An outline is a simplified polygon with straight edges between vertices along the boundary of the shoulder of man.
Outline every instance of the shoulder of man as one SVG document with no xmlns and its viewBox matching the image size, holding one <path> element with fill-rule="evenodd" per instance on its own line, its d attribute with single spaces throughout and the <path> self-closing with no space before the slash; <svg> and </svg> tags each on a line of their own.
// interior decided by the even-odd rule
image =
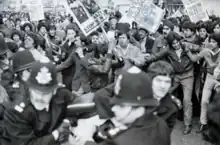
<svg viewBox="0 0 220 145">
<path fill-rule="evenodd" d="M 37 115 L 36 112 L 36 111 L 30 101 L 21 101 L 16 103 L 15 104 L 11 106 L 13 107 L 8 108 L 5 113 L 5 117 L 3 117 L 7 120 L 11 120 L 12 119 L 16 121 L 24 120 L 30 123 L 31 123 L 36 120 Z"/>
<path fill-rule="evenodd" d="M 176 97 L 172 95 L 171 98 L 172 102 L 176 105 L 179 110 L 182 109 L 182 104 L 180 100 Z"/>
<path fill-rule="evenodd" d="M 28 110 L 32 110 L 32 107 L 30 106 L 32 106 L 30 101 L 19 101 L 12 106 L 12 110 L 14 110 L 14 111 L 19 113 L 22 114 L 24 113 Z"/>
</svg>

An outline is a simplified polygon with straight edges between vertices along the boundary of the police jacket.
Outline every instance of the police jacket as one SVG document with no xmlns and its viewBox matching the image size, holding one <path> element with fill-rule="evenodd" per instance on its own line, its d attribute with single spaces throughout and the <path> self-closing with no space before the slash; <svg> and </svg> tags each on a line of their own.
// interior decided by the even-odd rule
<svg viewBox="0 0 220 145">
<path fill-rule="evenodd" d="M 50 103 L 49 109 L 47 110 L 37 111 L 29 100 L 19 103 L 13 107 L 10 107 L 12 108 L 6 110 L 4 114 L 4 131 L 1 140 L 1 145 L 56 145 L 57 143 L 54 139 L 52 133 L 55 129 L 59 127 L 63 120 L 66 116 L 67 105 L 72 102 L 73 98 L 69 91 L 63 88 L 59 88 L 56 93 L 53 97 Z"/>
</svg>

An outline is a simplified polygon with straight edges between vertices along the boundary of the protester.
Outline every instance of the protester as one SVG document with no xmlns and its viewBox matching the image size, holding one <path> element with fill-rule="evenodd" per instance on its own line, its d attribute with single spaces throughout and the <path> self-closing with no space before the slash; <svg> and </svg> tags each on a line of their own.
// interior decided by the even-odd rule
<svg viewBox="0 0 220 145">
<path fill-rule="evenodd" d="M 154 16 L 159 18 L 159 11 L 150 8 L 140 14 L 151 13 L 137 22 L 128 19 L 127 14 L 122 12 L 119 6 L 113 10 L 102 12 L 102 8 L 96 0 L 68 0 L 63 13 L 59 8 L 55 8 L 50 12 L 44 11 L 44 18 L 39 14 L 31 15 L 25 11 L 26 6 L 16 7 L 21 11 L 2 11 L 0 15 L 0 87 L 1 91 L 0 102 L 0 137 L 12 144 L 58 144 L 56 130 L 65 118 L 66 109 L 77 109 L 69 119 L 78 122 L 70 131 L 78 130 L 72 133 L 58 129 L 61 133 L 60 141 L 68 140 L 66 136 L 70 135 L 69 140 L 73 139 L 71 143 L 80 145 L 90 140 L 90 144 L 102 143 L 115 144 L 131 144 L 151 142 L 162 139 L 164 144 L 170 140 L 170 134 L 173 129 L 182 129 L 184 135 L 191 134 L 194 117 L 200 115 L 199 127 L 197 133 L 203 133 L 206 140 L 218 142 L 218 133 L 213 126 L 218 126 L 213 115 L 219 111 L 212 110 L 218 105 L 217 97 L 220 89 L 219 68 L 220 17 L 212 15 L 206 21 L 202 20 L 203 15 L 195 16 L 182 14 L 181 8 L 177 5 L 169 12 L 169 7 L 165 10 L 166 3 L 155 1 L 156 7 L 164 9 L 165 15 L 161 13 L 159 22 L 154 21 Z M 130 130 L 124 130 L 118 137 L 105 134 L 101 136 L 106 127 L 114 129 L 114 123 L 124 123 L 119 116 L 127 118 L 126 113 L 130 113 L 134 120 L 129 123 L 132 131 L 135 127 L 133 123 L 142 118 L 151 114 L 151 119 L 141 124 L 145 126 L 146 122 L 155 126 L 157 120 L 162 126 L 161 132 L 154 129 L 152 135 L 138 132 L 138 136 L 134 135 L 135 139 L 130 138 Z M 50 78 L 56 83 L 51 91 L 45 89 L 51 86 L 42 85 L 45 90 L 39 90 L 39 84 L 35 80 L 40 69 L 33 71 L 31 69 L 35 63 L 47 69 L 43 69 L 44 78 L 43 83 Z M 183 103 L 184 121 L 183 119 L 184 128 L 175 128 L 177 113 L 178 115 Z M 144 98 L 156 101 L 160 105 L 151 107 L 146 104 L 141 105 L 139 93 Z M 117 104 L 118 102 L 111 104 L 111 99 L 121 97 L 123 106 Z M 129 98 L 136 102 L 135 108 L 132 103 L 124 105 Z M 139 109 L 146 113 L 139 115 L 134 111 Z M 119 85 L 120 80 L 128 82 L 124 86 Z M 66 106 L 74 100 L 77 104 Z M 130 74 L 129 69 L 138 71 Z M 45 61 L 50 63 L 41 63 L 37 61 Z M 123 108 L 130 108 L 126 112 Z M 120 90 L 126 92 L 121 94 Z M 116 94 L 119 88 L 119 95 Z M 121 136 L 124 136 L 121 143 Z M 126 122 L 123 127 L 127 126 Z M 37 96 L 45 96 L 40 98 Z"/>
</svg>

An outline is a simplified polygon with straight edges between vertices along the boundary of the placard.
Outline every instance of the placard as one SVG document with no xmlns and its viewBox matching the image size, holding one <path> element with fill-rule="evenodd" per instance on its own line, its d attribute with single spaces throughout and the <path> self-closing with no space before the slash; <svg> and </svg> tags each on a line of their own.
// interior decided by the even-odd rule
<svg viewBox="0 0 220 145">
<path fill-rule="evenodd" d="M 85 36 L 88 36 L 90 34 L 99 27 L 101 23 L 105 21 L 107 19 L 104 13 L 96 2 L 95 0 L 67 0 L 68 5 L 71 13 L 75 21 L 78 25 Z"/>
</svg>

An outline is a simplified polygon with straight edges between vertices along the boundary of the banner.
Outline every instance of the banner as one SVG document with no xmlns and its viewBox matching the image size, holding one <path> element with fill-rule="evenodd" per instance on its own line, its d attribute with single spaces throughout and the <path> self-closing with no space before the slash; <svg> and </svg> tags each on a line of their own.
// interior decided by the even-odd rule
<svg viewBox="0 0 220 145">
<path fill-rule="evenodd" d="M 30 0 L 28 5 L 30 20 L 33 21 L 38 21 L 44 19 L 44 12 L 42 0 Z"/>
<path fill-rule="evenodd" d="M 195 23 L 201 20 L 205 21 L 210 19 L 209 18 L 209 17 L 205 9 L 204 9 L 202 1 L 198 0 L 183 0 L 183 1 L 186 11 L 192 22 L 196 22 Z"/>
<path fill-rule="evenodd" d="M 134 17 L 135 21 L 141 26 L 145 28 L 150 32 L 155 33 L 159 27 L 162 19 L 163 19 L 165 13 L 164 10 L 163 10 L 154 4 L 152 3 L 145 2 L 142 6 L 139 13 Z"/>
<path fill-rule="evenodd" d="M 104 14 L 104 13 L 96 2 L 95 0 L 67 0 L 71 13 L 75 21 L 78 25 L 86 37 L 99 27 L 101 23 L 105 21 L 107 19 Z"/>
</svg>

